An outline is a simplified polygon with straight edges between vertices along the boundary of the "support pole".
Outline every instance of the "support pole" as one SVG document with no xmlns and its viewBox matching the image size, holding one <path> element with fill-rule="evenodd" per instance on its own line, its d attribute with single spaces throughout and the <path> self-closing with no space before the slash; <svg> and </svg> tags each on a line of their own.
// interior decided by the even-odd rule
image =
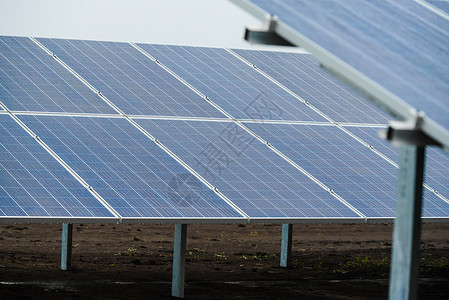
<svg viewBox="0 0 449 300">
<path fill-rule="evenodd" d="M 389 299 L 417 299 L 419 264 L 420 240 L 421 227 L 422 193 L 424 173 L 425 146 L 419 146 L 405 145 L 400 147 L 400 156 L 398 188 L 396 210 L 396 217 L 394 225 L 392 258 L 389 293 Z"/>
<path fill-rule="evenodd" d="M 291 262 L 292 244 L 292 237 L 293 225 L 291 224 L 282 224 L 282 234 L 281 249 L 280 266 L 283 267 L 287 267 L 289 266 Z"/>
<path fill-rule="evenodd" d="M 184 298 L 184 291 L 185 269 L 185 256 L 186 246 L 187 228 L 187 224 L 175 224 L 174 248 L 173 259 L 172 289 L 172 297 Z"/>
<path fill-rule="evenodd" d="M 73 224 L 65 223 L 63 223 L 62 230 L 62 237 L 61 258 L 61 270 L 70 270 L 71 268 L 72 252 L 72 240 Z"/>
</svg>

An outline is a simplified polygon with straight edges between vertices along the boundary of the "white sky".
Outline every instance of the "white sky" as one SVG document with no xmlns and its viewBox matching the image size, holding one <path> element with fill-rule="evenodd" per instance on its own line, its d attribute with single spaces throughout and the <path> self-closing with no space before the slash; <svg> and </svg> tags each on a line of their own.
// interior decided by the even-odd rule
<svg viewBox="0 0 449 300">
<path fill-rule="evenodd" d="M 218 47 L 256 48 L 243 40 L 244 29 L 247 25 L 254 26 L 262 25 L 259 21 L 227 0 L 79 0 L 73 1 L 61 0 L 0 0 L 0 35 L 9 35 L 117 41 L 131 42 Z"/>
</svg>

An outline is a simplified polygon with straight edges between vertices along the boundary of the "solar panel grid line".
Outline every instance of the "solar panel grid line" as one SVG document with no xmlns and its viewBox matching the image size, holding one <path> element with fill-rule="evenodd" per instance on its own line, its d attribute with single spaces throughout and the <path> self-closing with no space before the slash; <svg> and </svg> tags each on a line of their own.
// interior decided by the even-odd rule
<svg viewBox="0 0 449 300">
<path fill-rule="evenodd" d="M 241 215 L 246 218 L 250 218 L 246 214 L 231 201 L 221 193 L 217 192 L 219 191 L 197 173 L 189 166 L 178 157 L 166 147 L 147 131 L 126 114 L 104 95 L 93 86 L 86 80 L 81 76 L 74 71 L 71 67 L 66 64 L 60 59 L 56 59 L 67 68 L 73 74 L 79 78 L 82 82 L 91 87 L 91 90 L 95 92 L 114 109 L 136 128 L 147 137 L 158 145 L 162 149 L 179 163 L 202 182 L 212 190 L 229 205 Z M 46 48 L 42 44 L 40 46 Z M 57 58 L 55 54 L 53 57 Z"/>
<path fill-rule="evenodd" d="M 95 93 L 99 95 L 101 95 L 101 93 L 97 90 L 71 68 L 65 63 L 54 53 L 50 51 L 44 46 L 35 38 L 33 37 L 29 37 L 32 41 L 42 49 L 48 54 L 51 56 L 71 73 L 82 82 L 90 89 Z"/>
<path fill-rule="evenodd" d="M 199 121 L 220 122 L 233 122 L 233 120 L 228 118 L 218 118 L 198 117 L 185 117 L 169 116 L 165 116 L 145 115 L 127 115 L 129 118 L 134 119 L 155 119 L 170 120 L 174 120 L 195 121 Z"/>
<path fill-rule="evenodd" d="M 15 115 L 27 115 L 40 116 L 38 115 L 47 116 L 56 116 L 77 117 L 87 117 L 106 118 L 123 118 L 125 117 L 119 114 L 107 114 L 85 113 L 69 113 L 53 112 L 31 111 L 23 111 L 11 110 L 9 111 Z M 0 113 L 4 114 L 8 112 L 5 112 L 0 110 Z"/>
<path fill-rule="evenodd" d="M 111 213 L 120 220 L 121 218 L 120 214 L 105 201 L 98 192 L 97 192 L 78 174 L 63 160 L 43 141 L 25 124 L 15 115 L 0 101 L 0 105 L 4 110 L 8 112 L 12 119 L 18 124 L 31 136 L 61 165 L 84 187 Z"/>
<path fill-rule="evenodd" d="M 295 93 L 284 85 L 269 75 L 259 68 L 254 64 L 253 64 L 241 56 L 231 49 L 229 48 L 223 48 L 227 51 L 242 61 L 247 65 L 251 67 L 271 81 L 280 87 L 294 97 L 313 110 L 327 120 L 332 123 L 336 123 L 334 120 L 311 104 L 311 103 Z"/>
<path fill-rule="evenodd" d="M 423 0 L 413 0 L 420 4 L 429 9 L 440 16 L 444 18 L 449 20 L 449 14 L 438 7 L 436 7 L 432 4 L 427 1 Z M 435 2 L 434 0 L 433 2 Z M 443 2 L 442 0 L 441 2 Z M 445 2 L 447 2 L 446 0 Z"/>
<path fill-rule="evenodd" d="M 125 115 L 117 106 L 110 101 L 98 90 L 80 75 L 76 72 L 68 65 L 55 54 L 50 51 L 35 38 L 34 37 L 30 37 L 30 39 L 46 52 L 50 55 L 59 63 L 63 66 L 71 73 L 83 83 L 96 94 L 103 100 L 107 102 L 111 108 L 112 108 L 120 114 Z"/>
<path fill-rule="evenodd" d="M 166 66 L 157 59 L 150 54 L 134 43 L 130 43 L 130 46 L 131 45 L 141 53 L 152 60 L 158 65 L 185 85 L 214 107 L 229 118 L 234 119 L 234 118 L 223 109 L 215 103 L 207 96 L 200 91 L 184 79 L 175 72 Z"/>
<path fill-rule="evenodd" d="M 212 190 L 229 205 L 241 215 L 243 216 L 248 220 L 250 220 L 250 216 L 249 216 L 241 209 L 236 205 L 217 188 L 210 183 L 202 176 L 196 171 L 186 163 L 161 142 L 159 140 L 155 139 L 156 144 L 157 144 L 166 152 L 182 165 L 185 168 L 198 179 L 202 182 Z M 134 122 L 140 129 L 145 134 L 148 132 L 142 127 L 138 124 Z"/>
<path fill-rule="evenodd" d="M 40 223 L 86 223 L 93 224 L 102 222 L 107 223 L 111 223 L 113 224 L 122 222 L 117 218 L 112 219 L 107 217 L 69 217 L 37 216 L 0 216 L 0 224 L 5 223 L 35 223 L 33 224 Z"/>
<path fill-rule="evenodd" d="M 334 123 L 328 122 L 305 121 L 279 120 L 257 119 L 235 119 L 238 121 L 244 123 L 258 123 L 281 124 L 297 124 L 308 125 L 315 126 L 313 125 L 322 126 L 331 126 L 338 125 L 346 127 L 367 127 L 380 128 L 384 128 L 388 125 L 387 124 L 383 124 L 361 123 L 354 123 L 338 122 Z"/>
<path fill-rule="evenodd" d="M 445 197 L 445 196 L 438 192 L 438 190 L 434 189 L 430 186 L 424 182 L 423 187 L 428 190 L 441 199 L 446 202 L 449 203 L 449 199 Z"/>
</svg>

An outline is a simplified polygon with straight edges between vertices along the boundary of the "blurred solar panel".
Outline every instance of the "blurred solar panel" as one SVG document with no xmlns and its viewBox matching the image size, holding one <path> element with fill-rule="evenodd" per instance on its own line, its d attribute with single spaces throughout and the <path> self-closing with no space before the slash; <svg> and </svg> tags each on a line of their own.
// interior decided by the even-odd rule
<svg viewBox="0 0 449 300">
<path fill-rule="evenodd" d="M 253 124 L 247 126 L 306 170 L 352 205 L 367 217 L 376 218 L 394 217 L 398 169 L 335 126 L 318 126 L 275 124 Z M 429 192 L 426 196 L 423 217 L 449 217 L 449 205 Z"/>
<path fill-rule="evenodd" d="M 352 89 L 321 68 L 318 62 L 310 55 L 306 54 L 282 52 L 245 50 L 232 50 L 278 81 L 335 121 L 338 122 L 361 123 L 385 123 L 392 118 L 368 101 L 369 100 L 362 97 Z"/>
<path fill-rule="evenodd" d="M 225 117 L 220 112 L 173 76 L 137 50 L 129 44 L 122 43 L 54 39 L 37 39 L 59 57 L 98 90 L 102 93 L 126 114 L 168 116 L 201 117 Z"/>
<path fill-rule="evenodd" d="M 426 2 L 431 5 L 435 8 L 439 9 L 440 10 L 444 13 L 446 13 L 449 18 L 449 1 L 445 0 L 424 0 L 424 2 Z"/>
<path fill-rule="evenodd" d="M 136 120 L 142 126 L 152 133 L 170 149 L 216 187 L 234 203 L 252 218 L 306 219 L 311 218 L 324 219 L 341 218 L 356 219 L 360 217 L 345 205 L 301 172 L 245 131 L 235 123 L 207 122 L 194 122 L 171 120 L 143 120 Z"/>
<path fill-rule="evenodd" d="M 266 78 L 223 49 L 156 45 L 139 44 L 139 46 L 164 64 L 196 88 L 235 118 L 316 121 L 327 121 L 325 119 L 294 97 L 271 81 Z"/>
<path fill-rule="evenodd" d="M 38 116 L 21 116 L 20 118 L 93 188 L 124 218 L 138 219 L 189 218 L 224 218 L 229 219 L 242 217 L 239 213 L 192 175 L 174 159 L 125 119 L 114 118 L 62 117 Z"/>
<path fill-rule="evenodd" d="M 290 38 L 294 37 L 305 46 L 309 45 L 308 49 L 322 60 L 327 59 L 329 64 L 339 63 L 333 69 L 363 89 L 370 90 L 371 95 L 396 114 L 404 118 L 412 116 L 411 111 L 406 104 L 426 114 L 424 130 L 428 134 L 449 146 L 449 73 L 446 68 L 449 57 L 449 18 L 430 9 L 420 1 L 401 0 L 397 1 L 339 1 L 323 0 L 319 1 L 293 0 L 249 0 L 268 13 L 278 16 L 281 23 L 277 28 L 283 27 L 291 33 Z M 352 74 L 343 70 L 342 66 L 348 65 L 360 73 Z M 377 84 L 361 79 L 361 74 Z M 326 53 L 317 49 L 325 49 Z M 383 96 L 378 95 L 382 90 Z M 391 98 L 390 93 L 396 96 Z"/>
<path fill-rule="evenodd" d="M 116 219 L 112 213 L 107 209 L 35 140 L 8 115 L 0 115 L 0 216 L 11 217 L 18 219 L 23 217 L 36 218 L 47 218 L 54 221 L 62 218 L 67 219 L 74 218 L 89 219 L 93 218 L 102 219 Z"/>
<path fill-rule="evenodd" d="M 113 109 L 54 59 L 28 38 L 20 37 L 12 37 L 0 36 L 0 100 L 12 110 L 80 113 L 116 113 Z"/>
</svg>

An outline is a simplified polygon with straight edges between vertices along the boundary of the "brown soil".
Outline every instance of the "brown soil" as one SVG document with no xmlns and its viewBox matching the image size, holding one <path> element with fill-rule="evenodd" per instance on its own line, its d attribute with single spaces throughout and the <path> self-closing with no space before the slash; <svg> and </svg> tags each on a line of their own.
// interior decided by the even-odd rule
<svg viewBox="0 0 449 300">
<path fill-rule="evenodd" d="M 187 246 L 185 299 L 229 299 L 233 298 L 276 299 L 386 299 L 388 292 L 388 284 L 392 225 L 376 224 L 341 225 L 336 224 L 324 225 L 294 225 L 292 266 L 288 268 L 279 267 L 281 225 L 232 225 L 189 225 Z M 1 224 L 0 229 L 0 299 L 81 299 L 85 298 L 112 299 L 128 298 L 137 299 L 170 299 L 171 289 L 172 253 L 174 225 L 118 225 L 74 224 L 72 271 L 59 271 L 61 225 L 55 224 Z M 447 299 L 449 295 L 449 224 L 427 224 L 423 225 L 419 294 L 420 299 Z"/>
</svg>

